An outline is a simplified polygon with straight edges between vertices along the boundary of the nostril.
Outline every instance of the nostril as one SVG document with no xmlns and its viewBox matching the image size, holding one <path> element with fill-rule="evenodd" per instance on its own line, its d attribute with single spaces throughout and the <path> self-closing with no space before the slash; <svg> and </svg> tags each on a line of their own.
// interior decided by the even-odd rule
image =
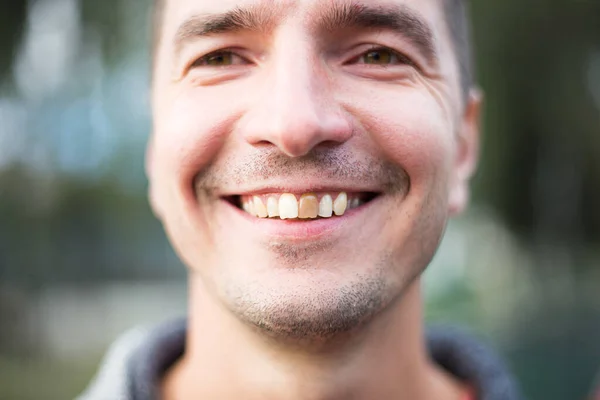
<svg viewBox="0 0 600 400">
<path fill-rule="evenodd" d="M 321 148 L 327 149 L 331 149 L 339 147 L 342 143 L 334 140 L 327 140 L 318 144 L 318 147 Z"/>
<path fill-rule="evenodd" d="M 268 147 L 273 146 L 275 145 L 271 142 L 267 140 L 263 140 L 253 143 L 254 146 L 259 147 Z"/>
<path fill-rule="evenodd" d="M 314 148 L 321 146 L 332 147 L 342 144 L 353 136 L 353 127 L 343 116 L 329 115 L 328 111 L 319 112 L 308 110 L 303 110 L 300 104 L 294 111 L 278 112 L 272 110 L 268 115 L 260 114 L 249 117 L 238 125 L 238 129 L 248 143 L 255 147 L 274 146 L 290 158 L 296 158 L 304 156 L 311 152 Z"/>
</svg>

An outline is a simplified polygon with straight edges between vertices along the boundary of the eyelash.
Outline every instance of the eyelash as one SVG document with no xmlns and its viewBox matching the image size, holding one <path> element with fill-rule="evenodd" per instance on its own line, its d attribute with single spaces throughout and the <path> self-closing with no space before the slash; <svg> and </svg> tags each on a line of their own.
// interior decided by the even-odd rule
<svg viewBox="0 0 600 400">
<path fill-rule="evenodd" d="M 395 57 L 399 64 L 408 65 L 420 70 L 419 66 L 409 57 L 404 54 L 385 46 L 375 45 L 366 49 L 346 63 L 354 64 L 363 57 L 370 53 L 378 51 L 383 51 L 391 53 Z M 227 67 L 232 65 L 214 66 L 208 65 L 207 62 L 213 57 L 221 55 L 230 55 L 234 57 L 237 57 L 243 61 L 243 63 L 233 65 L 242 65 L 251 63 L 246 58 L 240 55 L 233 49 L 222 49 L 207 54 L 197 59 L 190 65 L 189 69 L 204 67 L 212 67 L 216 68 L 223 67 Z M 388 65 L 377 65 L 376 66 L 385 68 Z M 365 66 L 370 64 L 364 63 Z"/>
<path fill-rule="evenodd" d="M 361 58 L 372 52 L 381 51 L 389 52 L 398 60 L 398 64 L 403 64 L 411 66 L 415 68 L 419 69 L 418 65 L 409 57 L 402 53 L 385 46 L 375 45 L 366 49 L 362 51 L 359 55 L 355 57 L 350 60 L 351 62 L 355 62 Z M 385 67 L 385 65 L 380 65 L 380 67 Z"/>
<path fill-rule="evenodd" d="M 231 55 L 240 58 L 245 62 L 242 64 L 247 64 L 249 63 L 246 58 L 236 53 L 234 49 L 221 49 L 223 50 L 218 50 L 207 54 L 193 61 L 194 62 L 190 65 L 190 69 L 201 67 L 210 67 L 210 65 L 204 63 L 209 61 L 212 57 L 214 57 L 221 55 Z"/>
</svg>

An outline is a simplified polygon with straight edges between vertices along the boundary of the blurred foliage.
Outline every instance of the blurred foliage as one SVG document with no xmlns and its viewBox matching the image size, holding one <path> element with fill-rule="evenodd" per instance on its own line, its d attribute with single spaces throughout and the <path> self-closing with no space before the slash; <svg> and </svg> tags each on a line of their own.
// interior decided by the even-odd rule
<svg viewBox="0 0 600 400">
<path fill-rule="evenodd" d="M 27 4 L 25 1 L 2 1 L 0 5 L 0 77 L 6 77 L 11 69 L 14 55 L 19 46 L 22 35 L 22 27 L 26 18 Z"/>
<path fill-rule="evenodd" d="M 109 175 L 99 183 L 72 178 L 50 179 L 35 175 L 22 168 L 14 167 L 0 172 L 0 211 L 3 226 L 11 226 L 11 230 L 0 229 L 0 276 L 2 280 L 34 289 L 43 286 L 64 283 L 89 284 L 94 282 L 112 280 L 116 275 L 121 280 L 133 280 L 142 275 L 147 279 L 169 277 L 168 271 L 156 273 L 165 269 L 164 263 L 171 264 L 165 257 L 155 253 L 145 257 L 150 245 L 164 242 L 159 223 L 151 217 L 148 204 L 143 196 L 133 196 L 124 192 Z M 166 249 L 165 244 L 154 250 Z M 130 268 L 121 268 L 124 263 Z"/>
<path fill-rule="evenodd" d="M 79 361 L 59 361 L 48 359 L 40 359 L 0 358 L 0 368 L 3 378 L 0 388 L 0 398 L 4 400 L 19 400 L 28 399 L 37 400 L 41 399 L 48 400 L 64 400 L 74 398 L 75 394 L 81 393 L 82 389 L 87 386 L 90 378 L 97 368 L 98 356 Z M 24 377 L 24 371 L 26 371 L 26 381 Z"/>
<path fill-rule="evenodd" d="M 600 104 L 595 104 L 591 91 L 600 89 L 591 87 L 589 76 L 592 68 L 600 68 L 599 64 L 592 65 L 592 58 L 600 53 L 600 1 L 547 0 L 529 1 L 507 0 L 501 2 L 473 1 L 474 23 L 480 81 L 486 93 L 484 149 L 480 174 L 476 186 L 478 198 L 498 209 L 516 231 L 528 237 L 544 237 L 577 243 L 582 240 L 599 242 L 600 234 L 600 215 L 595 206 L 600 200 Z"/>
</svg>

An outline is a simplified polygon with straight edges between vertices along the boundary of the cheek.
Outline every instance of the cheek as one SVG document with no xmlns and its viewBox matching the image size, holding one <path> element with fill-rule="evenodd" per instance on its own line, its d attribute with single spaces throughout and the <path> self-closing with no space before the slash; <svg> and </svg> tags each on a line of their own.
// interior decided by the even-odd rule
<svg viewBox="0 0 600 400">
<path fill-rule="evenodd" d="M 222 94 L 213 93 L 215 89 L 202 89 L 192 88 L 162 102 L 162 108 L 160 104 L 155 119 L 155 131 L 153 160 L 160 175 L 171 183 L 178 186 L 177 190 L 181 190 L 189 196 L 193 196 L 192 183 L 197 173 L 214 160 L 218 154 L 231 130 L 231 126 L 237 118 L 234 105 Z"/>
<path fill-rule="evenodd" d="M 395 93 L 389 92 L 374 101 L 361 106 L 361 115 L 366 116 L 361 122 L 364 124 L 370 140 L 375 144 L 378 154 L 400 167 L 407 173 L 410 181 L 410 187 L 407 197 L 398 201 L 397 206 L 388 216 L 389 223 L 382 229 L 389 242 L 387 248 L 394 249 L 393 256 L 399 265 L 412 267 L 398 268 L 399 274 L 413 274 L 420 271 L 428 265 L 439 244 L 447 218 L 448 188 L 454 151 L 452 127 L 445 111 L 434 97 L 423 94 L 412 88 L 396 88 Z"/>
<path fill-rule="evenodd" d="M 205 91 L 194 89 L 172 96 L 166 96 L 156 103 L 153 138 L 149 155 L 153 161 L 150 167 L 150 192 L 153 203 L 177 252 L 187 265 L 198 265 L 198 254 L 209 254 L 211 239 L 206 224 L 206 218 L 197 218 L 203 214 L 203 207 L 199 207 L 193 185 L 194 177 L 217 157 L 231 129 L 231 121 L 233 117 L 231 103 L 227 104 L 218 96 L 213 95 L 215 102 Z"/>
<path fill-rule="evenodd" d="M 360 107 L 361 120 L 372 141 L 374 141 L 379 153 L 388 160 L 404 169 L 410 178 L 411 184 L 411 189 L 429 187 L 441 179 L 447 179 L 450 171 L 451 161 L 453 157 L 453 141 L 452 126 L 444 111 L 435 99 L 413 89 L 397 88 L 395 93 L 389 92 Z"/>
</svg>

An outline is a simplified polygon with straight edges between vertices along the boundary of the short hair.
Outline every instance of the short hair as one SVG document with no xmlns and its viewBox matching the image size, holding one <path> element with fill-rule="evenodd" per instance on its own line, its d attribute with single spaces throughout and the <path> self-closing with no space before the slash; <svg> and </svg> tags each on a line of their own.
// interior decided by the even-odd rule
<svg viewBox="0 0 600 400">
<path fill-rule="evenodd" d="M 460 85 L 464 98 L 466 99 L 470 90 L 475 84 L 475 71 L 473 57 L 472 42 L 470 22 L 467 0 L 440 0 L 444 2 L 444 11 L 454 50 L 459 69 L 460 81 Z M 162 17 L 166 0 L 153 0 L 153 46 L 155 49 L 161 33 Z"/>
<path fill-rule="evenodd" d="M 464 98 L 467 98 L 471 89 L 476 83 L 475 69 L 473 51 L 473 45 L 471 31 L 471 23 L 467 0 L 444 0 L 444 11 L 454 50 L 459 69 L 460 79 L 460 83 Z"/>
</svg>

